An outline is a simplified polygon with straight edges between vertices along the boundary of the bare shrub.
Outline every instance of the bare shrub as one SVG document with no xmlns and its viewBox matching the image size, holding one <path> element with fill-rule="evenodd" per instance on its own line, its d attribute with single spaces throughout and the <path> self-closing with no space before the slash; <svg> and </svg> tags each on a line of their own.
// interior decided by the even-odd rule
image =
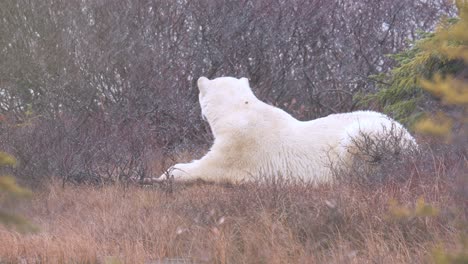
<svg viewBox="0 0 468 264">
<path fill-rule="evenodd" d="M 347 153 L 332 162 L 329 158 L 333 176 L 339 181 L 367 184 L 384 183 L 390 181 L 398 181 L 405 180 L 410 177 L 409 173 L 414 163 L 420 156 L 421 150 L 417 143 L 407 138 L 405 131 L 393 124 L 390 128 L 383 127 L 379 133 L 370 133 L 363 131 L 359 131 L 359 134 L 351 139 L 351 143 L 346 148 Z"/>
<path fill-rule="evenodd" d="M 372 2 L 366 1 L 240 1 L 139 1 L 123 0 L 118 2 L 85 0 L 67 4 L 54 0 L 34 1 L 1 1 L 0 14 L 2 18 L 0 50 L 0 115 L 9 121 L 9 127 L 2 126 L 0 145 L 1 149 L 10 149 L 20 162 L 17 175 L 35 185 L 38 180 L 54 175 L 66 181 L 83 181 L 100 182 L 162 174 L 148 168 L 160 167 L 150 160 L 189 151 L 195 153 L 208 146 L 212 139 L 207 125 L 201 121 L 195 81 L 201 74 L 211 78 L 223 75 L 248 77 L 258 98 L 290 111 L 299 119 L 309 119 L 356 109 L 355 94 L 375 90 L 375 84 L 367 76 L 389 69 L 394 63 L 386 55 L 407 47 L 406 38 L 415 39 L 417 29 L 427 30 L 433 27 L 439 16 L 453 12 L 451 4 L 443 0 L 423 2 L 405 0 Z"/>
</svg>

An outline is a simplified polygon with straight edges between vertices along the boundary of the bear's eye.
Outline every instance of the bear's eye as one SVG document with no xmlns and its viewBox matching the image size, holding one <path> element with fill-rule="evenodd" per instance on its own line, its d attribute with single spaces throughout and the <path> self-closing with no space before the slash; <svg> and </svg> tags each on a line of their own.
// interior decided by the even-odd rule
<svg viewBox="0 0 468 264">
<path fill-rule="evenodd" d="M 248 101 L 245 101 L 245 104 L 248 104 Z"/>
</svg>

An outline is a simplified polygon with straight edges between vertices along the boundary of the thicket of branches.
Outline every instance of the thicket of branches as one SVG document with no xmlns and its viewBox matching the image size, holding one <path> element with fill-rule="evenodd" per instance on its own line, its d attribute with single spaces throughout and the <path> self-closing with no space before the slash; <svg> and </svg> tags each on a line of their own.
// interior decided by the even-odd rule
<svg viewBox="0 0 468 264">
<path fill-rule="evenodd" d="M 375 84 L 367 77 L 390 69 L 394 64 L 386 55 L 407 48 L 407 40 L 415 40 L 418 30 L 433 29 L 440 16 L 452 12 L 453 5 L 444 0 L 428 1 L 391 0 L 371 1 L 355 1 L 295 0 L 291 1 L 249 0 L 224 1 L 218 0 L 191 1 L 131 0 L 109 1 L 7 0 L 0 3 L 0 110 L 2 121 L 0 125 L 0 148 L 16 156 L 19 162 L 15 174 L 34 180 L 49 176 L 59 176 L 66 180 L 101 180 L 134 177 L 145 177 L 152 173 L 152 160 L 188 149 L 194 150 L 211 142 L 208 127 L 201 120 L 195 81 L 201 75 L 211 78 L 224 75 L 248 77 L 255 93 L 263 100 L 286 109 L 301 119 L 310 119 L 336 112 L 350 111 L 356 108 L 355 94 L 375 91 Z"/>
</svg>

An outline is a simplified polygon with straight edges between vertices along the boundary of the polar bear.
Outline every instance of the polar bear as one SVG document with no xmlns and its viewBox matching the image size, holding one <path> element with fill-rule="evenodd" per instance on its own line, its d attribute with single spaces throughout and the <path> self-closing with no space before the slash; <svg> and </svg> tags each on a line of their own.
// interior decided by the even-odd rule
<svg viewBox="0 0 468 264">
<path fill-rule="evenodd" d="M 164 175 L 173 177 L 175 181 L 188 181 L 200 179 L 211 182 L 225 182 L 238 183 L 272 175 L 290 176 L 299 179 L 316 183 L 333 181 L 329 164 L 335 160 L 342 159 L 346 160 L 351 158 L 352 148 L 354 140 L 364 133 L 378 137 L 386 131 L 397 130 L 403 136 L 399 147 L 403 149 L 416 144 L 414 139 L 402 125 L 380 113 L 369 111 L 360 111 L 348 113 L 335 114 L 309 121 L 299 121 L 283 110 L 260 101 L 251 90 L 248 79 L 244 78 L 222 77 L 211 80 L 205 77 L 200 77 L 197 83 L 199 90 L 199 101 L 203 118 L 208 121 L 214 136 L 214 143 L 207 154 L 199 160 L 195 160 L 189 163 L 175 165 L 167 170 Z"/>
</svg>

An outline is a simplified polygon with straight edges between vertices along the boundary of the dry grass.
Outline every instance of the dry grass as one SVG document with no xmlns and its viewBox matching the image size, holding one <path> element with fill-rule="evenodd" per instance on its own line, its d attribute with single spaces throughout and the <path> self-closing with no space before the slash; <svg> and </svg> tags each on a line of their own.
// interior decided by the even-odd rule
<svg viewBox="0 0 468 264">
<path fill-rule="evenodd" d="M 460 246 L 459 239 L 466 232 L 468 195 L 463 186 L 467 184 L 465 172 L 466 161 L 459 157 L 442 155 L 436 157 L 429 155 L 394 174 L 405 173 L 408 179 L 369 185 L 353 183 L 314 187 L 278 181 L 238 186 L 226 186 L 199 184 L 188 186 L 179 186 L 171 193 L 160 187 L 140 187 L 67 185 L 63 189 L 60 183 L 52 182 L 43 190 L 37 191 L 32 201 L 22 204 L 18 210 L 40 227 L 40 232 L 33 234 L 22 234 L 12 230 L 0 229 L 0 263 L 166 263 L 161 260 L 176 259 L 189 260 L 194 263 L 426 263 L 431 261 L 431 253 L 437 245 L 444 245 L 449 251 Z M 420 197 L 440 212 L 434 216 L 413 214 L 400 218 L 394 211 L 411 211 Z M 399 205 L 395 208 L 389 208 L 390 201 L 396 201 Z"/>
</svg>

